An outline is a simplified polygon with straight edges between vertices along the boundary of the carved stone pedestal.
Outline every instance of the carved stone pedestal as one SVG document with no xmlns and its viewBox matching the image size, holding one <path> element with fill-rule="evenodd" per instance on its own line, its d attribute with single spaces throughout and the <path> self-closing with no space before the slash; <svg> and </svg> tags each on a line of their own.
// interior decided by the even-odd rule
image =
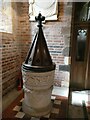
<svg viewBox="0 0 90 120">
<path fill-rule="evenodd" d="M 24 92 L 24 100 L 22 106 L 22 108 L 25 113 L 30 115 L 31 116 L 43 116 L 47 114 L 51 111 L 52 106 L 51 101 L 51 97 L 53 85 L 54 75 L 54 69 L 53 71 L 45 72 L 37 72 L 27 71 L 29 72 L 25 71 L 22 71 L 23 79 L 24 86 L 23 84 Z"/>
</svg>

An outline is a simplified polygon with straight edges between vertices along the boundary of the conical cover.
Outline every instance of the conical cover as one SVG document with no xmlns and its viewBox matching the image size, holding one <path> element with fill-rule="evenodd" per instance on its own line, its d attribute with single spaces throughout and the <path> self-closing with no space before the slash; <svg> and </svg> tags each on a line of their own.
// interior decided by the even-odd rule
<svg viewBox="0 0 90 120">
<path fill-rule="evenodd" d="M 36 68 L 40 69 L 47 70 L 45 71 L 55 69 L 55 64 L 53 63 L 50 55 L 49 52 L 45 38 L 43 33 L 42 26 L 42 22 L 41 22 L 43 17 L 42 17 L 40 13 L 39 16 L 35 19 L 39 21 L 38 26 L 38 28 L 39 26 L 38 31 L 35 36 L 32 44 L 26 59 L 24 66 L 25 69 L 31 69 L 31 68 L 35 70 L 35 68 L 38 69 Z"/>
</svg>

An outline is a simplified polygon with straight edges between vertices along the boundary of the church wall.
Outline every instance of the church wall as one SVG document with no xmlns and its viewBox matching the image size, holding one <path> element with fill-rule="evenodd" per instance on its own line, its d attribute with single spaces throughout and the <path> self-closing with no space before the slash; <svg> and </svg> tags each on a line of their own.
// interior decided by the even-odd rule
<svg viewBox="0 0 90 120">
<path fill-rule="evenodd" d="M 1 47 L 2 51 L 2 94 L 4 95 L 15 87 L 17 87 L 18 81 L 20 75 L 21 63 L 21 52 L 20 45 L 21 47 L 20 42 L 21 44 L 20 39 L 20 32 L 21 32 L 19 28 L 18 30 L 19 26 L 19 22 L 18 17 L 17 7 L 16 3 L 12 3 L 12 22 L 9 22 L 8 25 L 10 25 L 10 28 L 12 23 L 13 23 L 12 28 L 12 32 L 10 33 L 7 32 L 9 31 L 5 32 L 1 32 L 0 34 L 2 38 L 2 43 Z M 4 22 L 6 22 L 5 20 Z"/>
<path fill-rule="evenodd" d="M 59 86 L 66 86 L 68 87 L 70 71 L 69 58 L 68 59 L 70 47 L 70 41 L 71 23 L 72 7 L 72 3 L 63 2 L 59 2 L 58 5 L 58 20 L 54 21 L 46 21 L 43 25 L 43 30 L 47 43 L 49 51 L 53 61 L 54 62 L 56 63 L 55 77 L 54 81 L 54 85 Z M 22 48 L 21 53 L 22 61 L 24 61 L 28 50 L 31 43 L 37 30 L 37 24 L 38 23 L 29 21 L 29 17 L 28 12 L 29 7 L 28 3 L 22 3 L 20 10 L 21 14 L 20 12 L 21 17 L 20 15 L 21 22 L 20 20 L 21 28 L 21 32 L 22 40 L 21 45 L 22 43 Z"/>
<path fill-rule="evenodd" d="M 36 32 L 36 22 L 33 22 L 29 21 L 29 17 L 28 13 L 29 9 L 29 5 L 28 2 L 16 2 L 18 3 L 13 4 L 12 9 L 13 7 L 13 32 L 12 34 L 8 33 L 1 33 L 2 35 L 2 83 L 3 95 L 10 91 L 11 89 L 15 87 L 17 88 L 18 84 L 17 83 L 20 76 L 21 65 L 24 61 L 26 57 L 28 51 L 30 47 L 32 41 Z M 68 56 L 69 56 L 70 44 L 70 39 L 71 21 L 72 7 L 72 3 L 67 3 L 59 2 L 58 5 L 58 20 L 56 21 L 46 21 L 44 25 L 43 26 L 43 30 L 52 59 L 56 64 L 55 76 L 54 81 L 54 85 L 59 86 L 66 86 L 68 87 L 69 76 L 70 72 L 70 66 L 67 62 Z"/>
</svg>

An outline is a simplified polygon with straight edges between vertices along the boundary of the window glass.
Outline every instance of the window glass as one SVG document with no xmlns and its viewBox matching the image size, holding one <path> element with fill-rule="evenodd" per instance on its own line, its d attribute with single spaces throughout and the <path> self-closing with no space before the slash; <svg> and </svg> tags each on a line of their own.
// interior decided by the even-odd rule
<svg viewBox="0 0 90 120">
<path fill-rule="evenodd" d="M 84 61 L 85 56 L 86 42 L 87 34 L 87 30 L 85 29 L 80 29 L 76 32 L 78 32 L 77 37 L 77 45 L 76 49 L 77 47 L 76 60 L 79 61 Z"/>
</svg>

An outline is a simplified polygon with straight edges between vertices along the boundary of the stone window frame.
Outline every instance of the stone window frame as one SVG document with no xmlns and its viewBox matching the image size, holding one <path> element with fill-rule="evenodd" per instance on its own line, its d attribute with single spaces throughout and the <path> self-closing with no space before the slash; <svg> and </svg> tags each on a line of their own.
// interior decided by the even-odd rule
<svg viewBox="0 0 90 120">
<path fill-rule="evenodd" d="M 35 11 L 35 5 L 38 6 L 39 4 L 37 1 L 40 1 L 40 0 L 29 0 L 29 16 L 30 16 L 30 19 L 29 19 L 30 21 L 35 21 L 35 16 L 38 16 L 39 11 L 43 16 L 45 16 L 45 20 L 47 20 L 47 21 L 50 20 L 50 21 L 57 20 L 58 19 L 58 0 L 53 0 L 52 4 L 51 4 L 51 6 L 49 7 L 49 4 L 47 8 L 51 12 L 50 9 L 53 9 L 51 14 L 50 14 L 50 16 L 48 15 L 43 14 L 43 12 L 45 13 L 46 11 L 44 12 L 44 10 L 47 10 L 45 8 L 42 7 L 41 9 L 40 7 L 37 7 L 38 10 L 38 12 L 35 13 L 35 12 L 32 11 Z M 52 0 L 46 0 L 46 1 L 45 0 L 41 0 L 42 1 L 42 4 L 40 3 L 41 5 L 46 3 L 50 3 Z M 50 1 L 48 2 L 48 1 Z M 43 3 L 43 2 L 45 2 Z M 51 7 L 53 7 L 51 8 Z M 36 2 L 35 1 L 36 1 Z M 52 6 L 53 5 L 53 6 Z M 39 8 L 39 9 L 38 8 Z M 53 8 L 54 8 L 54 9 Z M 42 12 L 43 11 L 43 12 Z"/>
<path fill-rule="evenodd" d="M 6 1 L 8 0 L 3 0 L 1 1 L 0 2 L 0 17 L 1 15 L 0 20 L 0 32 L 12 33 L 12 28 L 13 30 L 12 25 L 12 7 L 11 0 Z"/>
</svg>

